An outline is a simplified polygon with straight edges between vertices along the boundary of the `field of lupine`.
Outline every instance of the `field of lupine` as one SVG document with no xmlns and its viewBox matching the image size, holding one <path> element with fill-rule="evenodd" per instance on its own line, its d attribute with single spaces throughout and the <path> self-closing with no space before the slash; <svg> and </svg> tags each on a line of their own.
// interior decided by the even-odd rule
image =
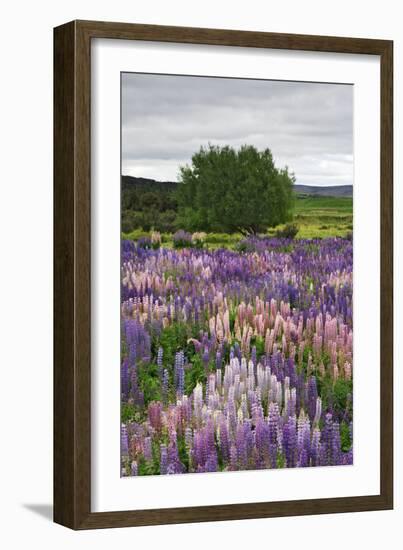
<svg viewBox="0 0 403 550">
<path fill-rule="evenodd" d="M 178 231 L 173 249 L 162 248 L 157 235 L 137 241 L 122 240 L 122 271 L 121 464 L 123 476 L 341 465 L 353 464 L 352 409 L 353 330 L 352 293 L 352 241 L 341 238 L 299 240 L 256 238 L 244 239 L 235 250 L 222 249 L 208 250 L 203 245 L 203 234 L 191 235 Z"/>
</svg>

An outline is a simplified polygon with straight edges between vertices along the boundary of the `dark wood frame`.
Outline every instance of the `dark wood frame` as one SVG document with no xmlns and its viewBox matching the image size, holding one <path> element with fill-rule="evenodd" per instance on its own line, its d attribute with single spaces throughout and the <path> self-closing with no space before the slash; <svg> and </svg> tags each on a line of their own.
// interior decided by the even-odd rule
<svg viewBox="0 0 403 550">
<path fill-rule="evenodd" d="M 83 529 L 285 516 L 392 509 L 393 503 L 393 186 L 393 42 L 383 40 L 283 34 L 101 22 L 73 21 L 54 29 L 54 333 L 54 521 L 74 529 Z M 129 511 L 91 513 L 90 500 L 91 461 L 90 372 L 91 339 L 90 292 L 90 230 L 91 208 L 90 185 L 90 48 L 92 38 L 105 38 L 300 50 L 378 55 L 381 60 L 381 308 L 381 346 L 382 352 L 381 373 L 381 486 L 379 495 L 277 502 L 253 503 Z"/>
</svg>

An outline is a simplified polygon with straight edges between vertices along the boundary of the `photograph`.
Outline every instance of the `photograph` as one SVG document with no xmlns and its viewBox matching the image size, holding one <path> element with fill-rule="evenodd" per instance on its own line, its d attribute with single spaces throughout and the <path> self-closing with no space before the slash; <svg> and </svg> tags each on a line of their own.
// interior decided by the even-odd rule
<svg viewBox="0 0 403 550">
<path fill-rule="evenodd" d="M 122 72 L 121 77 L 121 347 L 120 381 L 121 425 L 121 477 L 310 467 L 349 466 L 353 464 L 353 195 L 354 164 L 353 127 L 353 85 L 349 84 Z"/>
</svg>

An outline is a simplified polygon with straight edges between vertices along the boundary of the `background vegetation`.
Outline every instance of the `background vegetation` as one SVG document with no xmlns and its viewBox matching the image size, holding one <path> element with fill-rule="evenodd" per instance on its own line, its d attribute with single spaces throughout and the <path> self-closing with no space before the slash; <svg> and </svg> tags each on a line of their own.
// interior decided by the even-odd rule
<svg viewBox="0 0 403 550">
<path fill-rule="evenodd" d="M 182 168 L 180 182 L 159 182 L 151 179 L 122 176 L 122 232 L 125 238 L 136 240 L 149 235 L 150 231 L 160 231 L 165 246 L 172 246 L 172 234 L 179 229 L 208 232 L 204 242 L 211 248 L 226 247 L 233 248 L 246 233 L 258 233 L 271 236 L 281 234 L 287 222 L 291 221 L 298 230 L 297 238 L 332 237 L 336 236 L 345 237 L 353 232 L 353 207 L 350 186 L 326 188 L 293 185 L 293 177 L 286 171 L 280 171 L 275 168 L 270 151 L 261 153 L 252 148 L 246 148 L 237 153 L 230 148 L 211 149 L 194 154 L 192 167 Z M 262 173 L 270 174 L 271 184 L 262 177 Z"/>
</svg>

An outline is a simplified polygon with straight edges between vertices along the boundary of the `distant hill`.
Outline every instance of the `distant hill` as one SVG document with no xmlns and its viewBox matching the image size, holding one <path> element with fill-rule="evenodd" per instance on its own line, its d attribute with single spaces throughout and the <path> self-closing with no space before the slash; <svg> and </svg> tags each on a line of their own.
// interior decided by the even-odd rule
<svg viewBox="0 0 403 550">
<path fill-rule="evenodd" d="M 323 196 L 334 197 L 353 197 L 353 185 L 329 186 L 320 186 L 298 185 L 294 185 L 295 192 L 299 195 Z"/>
<path fill-rule="evenodd" d="M 173 192 L 177 187 L 177 182 L 169 181 L 159 181 L 149 178 L 134 177 L 125 175 L 122 178 L 122 192 L 138 189 L 141 192 Z M 353 185 L 329 186 L 321 186 L 299 185 L 294 185 L 295 192 L 299 195 L 324 196 L 339 197 L 353 197 Z"/>
<path fill-rule="evenodd" d="M 135 188 L 141 191 L 153 192 L 164 191 L 170 192 L 175 190 L 177 187 L 177 182 L 167 181 L 157 181 L 153 179 L 147 178 L 135 177 L 124 175 L 122 177 L 122 191 L 131 190 Z"/>
</svg>

